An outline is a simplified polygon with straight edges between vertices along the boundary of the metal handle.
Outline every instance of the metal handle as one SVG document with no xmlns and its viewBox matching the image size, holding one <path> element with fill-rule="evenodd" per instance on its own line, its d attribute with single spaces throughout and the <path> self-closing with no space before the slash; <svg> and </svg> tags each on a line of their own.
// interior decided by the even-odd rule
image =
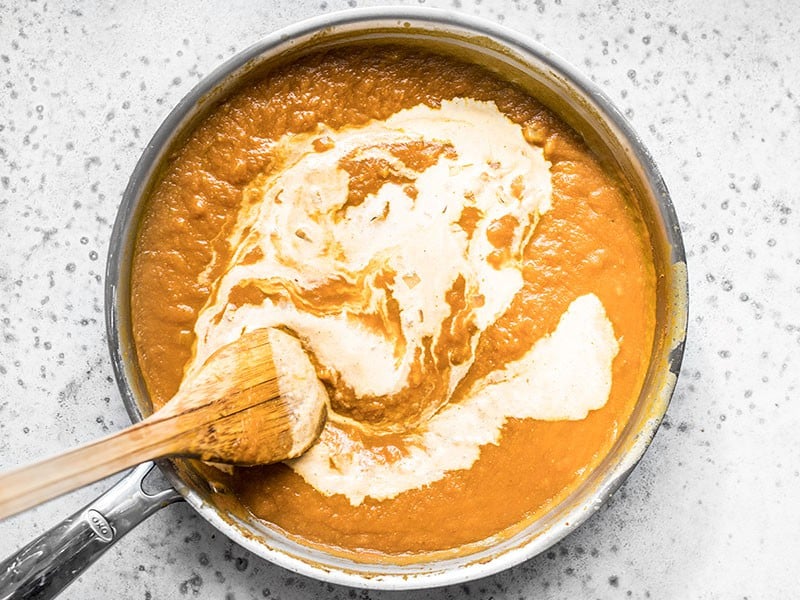
<svg viewBox="0 0 800 600">
<path fill-rule="evenodd" d="M 183 498 L 172 487 L 151 495 L 145 492 L 142 487 L 143 481 L 155 464 L 150 461 L 137 467 L 96 500 L 66 519 L 7 559 L 0 564 L 0 600 L 38 599 L 45 600 L 56 596 L 114 543 L 142 521 L 161 508 Z"/>
</svg>

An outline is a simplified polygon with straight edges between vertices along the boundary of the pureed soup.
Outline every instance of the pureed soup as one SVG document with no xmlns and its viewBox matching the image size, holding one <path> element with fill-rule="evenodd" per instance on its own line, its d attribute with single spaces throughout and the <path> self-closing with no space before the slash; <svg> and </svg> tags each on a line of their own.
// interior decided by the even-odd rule
<svg viewBox="0 0 800 600">
<path fill-rule="evenodd" d="M 459 552 L 473 543 L 519 529 L 569 493 L 609 451 L 635 405 L 648 366 L 655 325 L 655 276 L 648 234 L 635 205 L 578 134 L 529 94 L 477 65 L 417 48 L 394 45 L 353 45 L 307 55 L 274 70 L 236 92 L 204 119 L 166 166 L 150 197 L 138 234 L 132 274 L 133 327 L 139 361 L 155 407 L 165 404 L 182 382 L 218 348 L 253 328 L 276 327 L 298 338 L 329 395 L 329 418 L 319 441 L 302 457 L 282 464 L 219 471 L 219 478 L 248 512 L 297 540 L 365 561 L 383 561 L 437 551 Z"/>
</svg>

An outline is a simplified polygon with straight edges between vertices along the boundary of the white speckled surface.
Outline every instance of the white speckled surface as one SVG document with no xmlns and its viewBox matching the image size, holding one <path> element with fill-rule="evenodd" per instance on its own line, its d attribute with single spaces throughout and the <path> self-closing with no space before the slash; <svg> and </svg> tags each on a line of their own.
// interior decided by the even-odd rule
<svg viewBox="0 0 800 600">
<path fill-rule="evenodd" d="M 491 19 L 532 36 L 590 75 L 630 119 L 653 154 L 671 190 L 685 236 L 691 292 L 689 337 L 682 376 L 665 422 L 644 460 L 611 502 L 577 532 L 545 554 L 507 572 L 463 586 L 408 594 L 373 593 L 326 585 L 269 565 L 225 540 L 183 503 L 162 510 L 119 543 L 63 594 L 63 598 L 406 598 L 780 598 L 796 594 L 800 547 L 800 170 L 800 4 L 771 1 L 650 2 L 646 11 L 636 2 L 419 0 L 427 6 L 448 7 Z M 114 383 L 103 331 L 103 271 L 108 239 L 119 199 L 140 152 L 167 112 L 202 77 L 222 61 L 274 29 L 324 11 L 381 2 L 190 2 L 0 2 L 0 468 L 6 468 L 96 437 L 128 423 Z M 107 481 L 0 523 L 0 559 L 94 497 Z"/>
</svg>

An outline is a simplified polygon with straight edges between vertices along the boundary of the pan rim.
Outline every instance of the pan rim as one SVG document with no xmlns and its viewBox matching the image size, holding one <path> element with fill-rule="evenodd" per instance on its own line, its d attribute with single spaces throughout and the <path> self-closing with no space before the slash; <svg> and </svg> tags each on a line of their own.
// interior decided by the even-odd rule
<svg viewBox="0 0 800 600">
<path fill-rule="evenodd" d="M 574 67 L 532 39 L 488 21 L 453 11 L 418 7 L 383 7 L 346 10 L 306 20 L 272 33 L 235 56 L 211 72 L 177 104 L 158 128 L 139 159 L 123 195 L 111 236 L 107 261 L 105 305 L 107 336 L 114 374 L 126 409 L 133 422 L 143 419 L 136 397 L 142 393 L 143 383 L 137 380 L 138 365 L 131 370 L 136 361 L 130 329 L 129 282 L 132 251 L 138 223 L 137 210 L 141 208 L 147 186 L 177 130 L 184 128 L 197 104 L 210 95 L 221 82 L 244 69 L 254 61 L 291 43 L 336 28 L 375 28 L 377 23 L 387 27 L 399 27 L 412 22 L 422 27 L 437 27 L 484 36 L 522 56 L 534 56 L 593 102 L 593 106 L 626 142 L 634 154 L 632 160 L 641 167 L 646 182 L 657 202 L 671 256 L 670 265 L 686 265 L 685 252 L 675 210 L 664 182 L 649 152 L 633 129 L 605 95 Z M 688 292 L 685 277 L 674 284 L 683 299 L 674 309 L 681 313 L 672 327 L 673 344 L 665 367 L 675 376 L 665 384 L 663 410 L 652 418 L 641 432 L 641 443 L 629 449 L 624 459 L 602 483 L 593 494 L 601 500 L 589 506 L 580 505 L 567 512 L 567 519 L 523 544 L 509 547 L 497 555 L 482 561 L 471 555 L 462 558 L 463 565 L 452 568 L 448 561 L 390 574 L 375 574 L 321 565 L 312 560 L 305 560 L 246 535 L 224 518 L 185 483 L 170 461 L 158 462 L 168 480 L 196 511 L 227 537 L 261 557 L 295 572 L 336 584 L 392 590 L 427 588 L 460 583 L 499 572 L 534 556 L 557 542 L 590 516 L 625 480 L 642 456 L 659 425 L 673 391 L 682 360 L 688 310 Z"/>
</svg>

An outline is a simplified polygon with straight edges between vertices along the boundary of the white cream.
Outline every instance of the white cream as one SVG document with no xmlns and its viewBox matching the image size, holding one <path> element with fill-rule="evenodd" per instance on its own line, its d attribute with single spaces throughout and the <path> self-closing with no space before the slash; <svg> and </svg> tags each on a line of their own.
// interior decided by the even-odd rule
<svg viewBox="0 0 800 600">
<path fill-rule="evenodd" d="M 335 372 L 357 397 L 390 396 L 404 391 L 421 350 L 435 347 L 453 310 L 446 293 L 463 277 L 466 294 L 456 316 L 473 327 L 467 342 L 473 353 L 481 333 L 505 312 L 522 286 L 521 257 L 541 214 L 550 209 L 552 193 L 549 166 L 541 149 L 526 143 L 520 126 L 510 121 L 491 103 L 456 98 L 436 108 L 420 105 L 363 126 L 284 136 L 273 145 L 274 165 L 247 193 L 255 202 L 244 202 L 229 240 L 235 251 L 196 322 L 197 345 L 186 375 L 190 376 L 216 349 L 251 329 L 281 326 L 293 330 L 323 368 Z M 611 362 L 618 349 L 613 330 L 598 299 L 591 294 L 574 301 L 553 334 L 537 342 L 523 358 L 480 380 L 457 405 L 443 402 L 427 407 L 413 431 L 402 433 L 408 455 L 390 461 L 348 436 L 338 424 L 352 421 L 332 412 L 318 444 L 289 465 L 323 494 L 343 494 L 355 505 L 367 498 L 385 499 L 441 479 L 449 471 L 468 468 L 479 458 L 481 445 L 497 443 L 507 418 L 579 419 L 606 402 L 611 382 Z M 350 175 L 341 167 L 343 160 L 381 161 L 398 183 L 388 181 L 356 205 L 348 202 Z M 431 165 L 417 172 L 391 152 L 392 146 L 422 142 L 447 147 Z M 350 293 L 308 310 L 290 301 L 327 285 Z M 250 284 L 274 294 L 259 304 L 236 306 L 229 301 L 232 289 Z M 451 393 L 471 368 L 473 357 L 464 361 L 437 365 Z M 388 319 L 392 300 L 398 304 L 401 336 L 375 326 L 375 315 Z M 500 258 L 490 240 L 490 229 L 503 219 L 506 224 Z M 474 232 L 461 219 L 465 208 L 473 213 Z M 389 274 L 394 276 L 391 284 L 377 284 Z M 416 196 L 405 188 L 412 182 Z"/>
<path fill-rule="evenodd" d="M 232 242 L 238 248 L 229 269 L 217 284 L 217 294 L 201 313 L 195 328 L 198 338 L 194 365 L 199 365 L 219 346 L 252 328 L 281 325 L 294 329 L 322 364 L 337 370 L 358 396 L 395 394 L 406 386 L 410 366 L 425 337 L 438 339 L 442 322 L 451 310 L 444 296 L 459 275 L 464 276 L 471 305 L 466 308 L 481 331 L 505 311 L 522 284 L 519 261 L 540 213 L 549 208 L 551 192 L 549 166 L 540 149 L 527 144 L 519 127 L 498 111 L 494 104 L 459 98 L 443 102 L 440 110 L 421 105 L 361 127 L 286 136 L 277 142 L 274 153 L 283 160 L 262 185 L 264 201 L 242 208 Z M 334 276 L 358 286 L 358 301 L 341 305 L 341 310 L 321 316 L 301 312 L 288 302 L 235 308 L 227 303 L 230 290 L 244 281 L 265 279 L 289 281 L 306 290 L 329 282 Z M 413 179 L 419 195 L 412 201 L 399 184 L 387 183 L 358 206 L 346 207 L 349 177 L 338 164 L 346 156 L 386 159 L 397 173 Z M 386 269 L 398 273 L 391 290 L 400 307 L 405 350 L 401 351 L 393 337 L 383 336 L 360 325 L 358 315 L 387 313 L 387 295 L 372 285 L 376 276 Z M 423 141 L 451 144 L 457 157 L 441 156 L 436 164 L 420 173 L 410 169 L 388 151 L 387 145 Z M 494 248 L 485 235 L 491 224 L 505 216 L 514 217 L 519 224 L 514 230 L 509 259 L 497 269 L 485 260 Z M 483 214 L 470 238 L 458 224 L 464 206 L 474 207 Z M 335 146 L 319 153 L 313 143 L 325 135 Z M 243 264 L 245 257 L 257 247 L 264 257 L 250 264 Z M 518 199 L 514 194 L 515 180 L 523 185 Z M 219 325 L 212 322 L 218 313 L 225 315 Z"/>
<path fill-rule="evenodd" d="M 508 418 L 551 420 L 577 420 L 585 418 L 589 411 L 602 407 L 607 401 L 611 386 L 611 364 L 618 351 L 618 344 L 612 327 L 598 298 L 591 293 L 573 301 L 552 334 L 541 339 L 520 359 L 478 381 L 458 404 L 449 404 L 433 416 L 421 432 L 405 435 L 403 442 L 409 453 L 389 463 L 359 442 L 349 439 L 339 428 L 327 427 L 320 440 L 305 455 L 287 463 L 310 484 L 326 495 L 344 494 L 353 505 L 359 505 L 367 497 L 382 500 L 392 498 L 405 491 L 425 486 L 441 479 L 450 471 L 470 468 L 479 457 L 482 445 L 499 443 L 502 428 Z"/>
</svg>

